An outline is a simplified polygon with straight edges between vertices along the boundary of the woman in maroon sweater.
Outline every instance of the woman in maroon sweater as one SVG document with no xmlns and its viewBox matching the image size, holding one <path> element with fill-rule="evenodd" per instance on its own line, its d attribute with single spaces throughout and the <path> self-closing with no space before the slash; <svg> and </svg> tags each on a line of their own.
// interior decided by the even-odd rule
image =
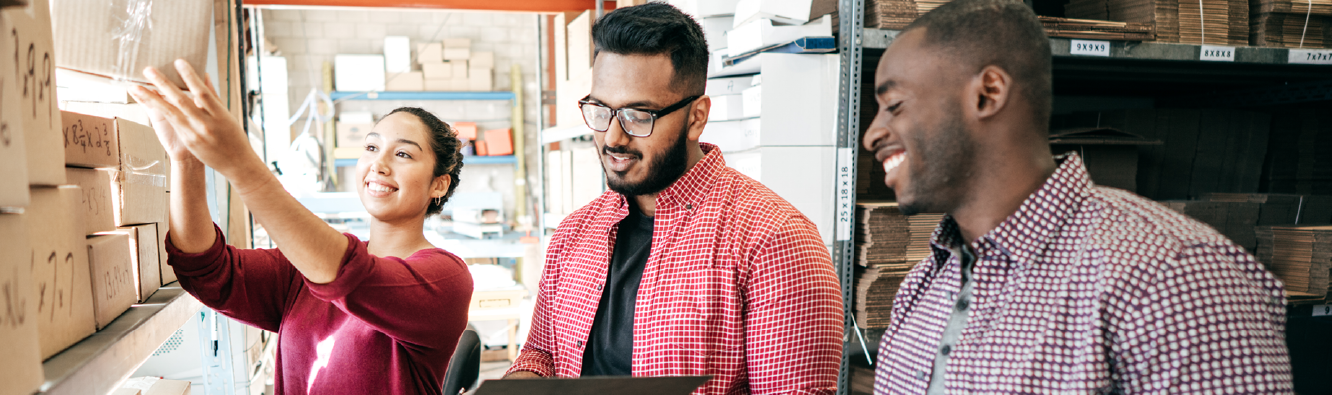
<svg viewBox="0 0 1332 395">
<path fill-rule="evenodd" d="M 465 265 L 459 258 L 428 243 L 422 230 L 425 216 L 437 213 L 455 188 L 462 163 L 455 132 L 431 114 L 418 108 L 400 108 L 382 119 L 365 138 L 365 149 L 356 167 L 357 193 L 372 218 L 369 242 L 335 231 L 290 196 L 252 149 L 244 133 L 218 99 L 211 85 L 180 59 L 175 65 L 195 97 L 189 98 L 152 67 L 143 74 L 158 87 L 158 93 L 137 86 L 131 93 L 148 108 L 158 135 L 172 161 L 171 221 L 167 244 L 169 259 L 183 288 L 207 305 L 236 320 L 280 334 L 275 385 L 278 394 L 439 394 L 448 362 L 465 326 L 473 282 Z M 225 176 L 280 249 L 240 249 L 225 245 L 221 231 L 212 223 L 205 202 L 205 164 Z"/>
</svg>

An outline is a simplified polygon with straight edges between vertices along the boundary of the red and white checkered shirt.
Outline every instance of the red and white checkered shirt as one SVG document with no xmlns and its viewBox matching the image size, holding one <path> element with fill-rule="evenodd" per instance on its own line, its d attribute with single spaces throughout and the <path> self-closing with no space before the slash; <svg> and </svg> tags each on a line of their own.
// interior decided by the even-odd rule
<svg viewBox="0 0 1332 395">
<path fill-rule="evenodd" d="M 634 376 L 713 375 L 713 379 L 694 394 L 765 394 L 776 393 L 829 394 L 835 391 L 842 351 L 843 319 L 841 292 L 829 254 L 815 226 L 794 207 L 757 182 L 728 167 L 716 146 L 701 144 L 706 156 L 657 198 L 651 249 L 641 280 L 634 317 L 632 371 Z M 626 197 L 609 191 L 563 220 L 549 245 L 529 337 L 511 371 L 530 371 L 545 377 L 579 377 L 586 344 L 607 275 L 617 224 L 629 213 Z"/>
<path fill-rule="evenodd" d="M 1071 153 L 1041 188 L 1032 195 L 1006 221 L 970 245 L 976 256 L 973 270 L 974 292 L 966 325 L 944 368 L 948 393 L 1292 393 L 1291 369 L 1284 337 L 1285 295 L 1281 284 L 1249 254 L 1207 226 L 1129 192 L 1093 185 L 1079 156 Z M 961 283 L 959 258 L 948 253 L 948 245 L 958 245 L 956 223 L 947 216 L 932 236 L 933 256 L 916 265 L 897 293 L 890 325 L 881 342 L 875 384 L 875 394 L 921 394 L 926 390 L 944 329 L 955 306 Z"/>
</svg>

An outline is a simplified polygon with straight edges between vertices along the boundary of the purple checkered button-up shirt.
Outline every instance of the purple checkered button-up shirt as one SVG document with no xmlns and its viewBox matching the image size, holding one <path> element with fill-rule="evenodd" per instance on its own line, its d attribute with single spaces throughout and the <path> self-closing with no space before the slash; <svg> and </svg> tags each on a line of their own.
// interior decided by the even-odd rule
<svg viewBox="0 0 1332 395">
<path fill-rule="evenodd" d="M 1069 153 L 1054 174 L 1003 223 L 970 245 L 976 255 L 972 308 L 958 343 L 950 349 L 945 376 L 948 393 L 1291 393 L 1291 370 L 1284 335 L 1285 294 L 1280 283 L 1247 253 L 1209 227 L 1132 193 L 1093 185 L 1079 156 Z M 928 388 L 932 366 L 961 285 L 960 262 L 946 247 L 958 244 L 956 223 L 947 216 L 932 237 L 933 256 L 918 264 L 906 278 L 895 298 L 891 322 L 880 344 L 875 383 L 875 394 L 922 394 Z"/>
</svg>

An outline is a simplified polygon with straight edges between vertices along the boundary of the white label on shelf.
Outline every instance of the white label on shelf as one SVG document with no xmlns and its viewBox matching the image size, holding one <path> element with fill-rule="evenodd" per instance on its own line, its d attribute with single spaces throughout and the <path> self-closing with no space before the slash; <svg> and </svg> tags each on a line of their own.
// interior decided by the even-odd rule
<svg viewBox="0 0 1332 395">
<path fill-rule="evenodd" d="M 836 164 L 837 168 L 836 225 L 836 241 L 850 241 L 854 223 L 854 208 L 851 203 L 855 193 L 854 185 L 855 175 L 852 169 L 855 163 L 855 148 L 838 148 Z"/>
<path fill-rule="evenodd" d="M 1070 54 L 1075 55 L 1082 55 L 1110 57 L 1110 43 L 1107 41 L 1091 40 L 1070 40 Z"/>
<path fill-rule="evenodd" d="M 1332 65 L 1332 50 L 1289 49 L 1289 54 L 1288 63 L 1295 64 L 1309 64 Z"/>
<path fill-rule="evenodd" d="M 1324 304 L 1325 305 L 1317 305 L 1313 306 L 1313 310 L 1312 315 L 1316 317 L 1319 316 L 1327 316 L 1332 315 L 1332 305 L 1328 305 Z"/>
<path fill-rule="evenodd" d="M 1235 58 L 1235 47 L 1224 46 L 1202 45 L 1200 52 L 1200 60 L 1205 61 L 1213 61 L 1234 62 Z"/>
</svg>

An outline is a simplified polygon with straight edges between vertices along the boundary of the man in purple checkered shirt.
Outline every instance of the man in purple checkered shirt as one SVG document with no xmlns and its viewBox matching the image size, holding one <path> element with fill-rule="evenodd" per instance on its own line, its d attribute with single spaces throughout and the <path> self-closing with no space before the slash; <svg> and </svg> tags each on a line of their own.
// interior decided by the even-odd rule
<svg viewBox="0 0 1332 395">
<path fill-rule="evenodd" d="M 883 55 L 874 79 L 879 111 L 864 138 L 864 146 L 875 154 L 904 213 L 939 212 L 948 214 L 930 239 L 934 254 L 913 268 L 896 296 L 890 325 L 880 343 L 875 380 L 875 394 L 996 393 L 1291 393 L 1291 370 L 1284 334 L 1285 294 L 1280 283 L 1247 253 L 1209 227 L 1132 193 L 1094 185 L 1077 153 L 1053 158 L 1047 140 L 1052 97 L 1050 44 L 1032 9 L 1015 0 L 956 0 L 933 10 L 905 28 Z"/>
</svg>

